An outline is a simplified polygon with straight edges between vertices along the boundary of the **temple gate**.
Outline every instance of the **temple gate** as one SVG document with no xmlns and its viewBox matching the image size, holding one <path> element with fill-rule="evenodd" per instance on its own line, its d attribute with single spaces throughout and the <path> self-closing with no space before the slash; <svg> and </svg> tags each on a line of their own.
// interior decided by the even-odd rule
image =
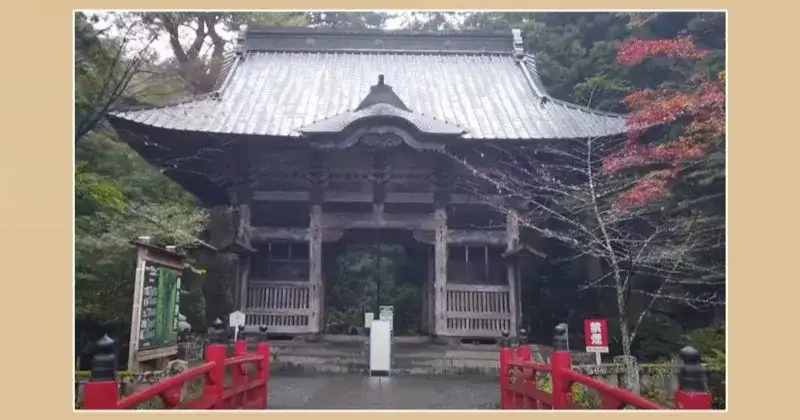
<svg viewBox="0 0 800 420">
<path fill-rule="evenodd" d="M 247 314 L 248 330 L 265 323 L 274 334 L 317 335 L 325 330 L 325 292 L 336 265 L 332 263 L 348 238 L 375 238 L 386 232 L 404 232 L 424 250 L 418 262 L 427 266 L 422 305 L 425 333 L 440 337 L 498 338 L 502 330 L 516 331 L 520 316 L 518 273 L 519 221 L 515 203 L 505 202 L 503 215 L 486 203 L 499 199 L 487 185 L 483 194 L 475 194 L 459 187 L 474 178 L 451 157 L 451 151 L 479 144 L 515 145 L 562 139 L 620 135 L 624 130 L 624 118 L 550 98 L 539 80 L 533 56 L 523 51 L 520 32 L 470 33 L 414 33 L 379 31 L 358 32 L 276 28 L 242 30 L 236 51 L 230 55 L 213 92 L 160 107 L 116 110 L 107 116 L 116 130 L 138 153 L 208 206 L 229 205 L 235 209 L 237 225 L 224 235 L 225 250 L 239 254 L 237 305 Z"/>
</svg>

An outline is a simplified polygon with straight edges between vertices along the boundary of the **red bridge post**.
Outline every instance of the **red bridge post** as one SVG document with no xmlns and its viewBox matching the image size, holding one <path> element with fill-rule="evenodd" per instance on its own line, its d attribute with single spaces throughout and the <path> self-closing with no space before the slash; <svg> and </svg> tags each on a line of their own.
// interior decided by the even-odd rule
<svg viewBox="0 0 800 420">
<path fill-rule="evenodd" d="M 528 338 L 527 336 L 528 332 L 524 328 L 520 328 L 518 332 L 517 360 L 525 362 L 532 362 L 532 356 L 531 349 L 527 342 Z M 524 394 L 517 394 L 515 397 L 515 406 L 520 409 L 529 409 L 533 408 L 530 399 Z M 519 380 L 522 380 L 528 376 L 524 370 L 519 372 L 520 376 Z M 534 372 L 532 379 L 535 383 L 536 380 Z"/>
<path fill-rule="evenodd" d="M 680 352 L 682 363 L 679 374 L 679 386 L 674 395 L 674 400 L 676 408 L 680 410 L 710 410 L 712 407 L 712 396 L 709 391 L 706 383 L 705 370 L 702 365 L 699 351 L 692 347 L 684 347 Z"/>
<path fill-rule="evenodd" d="M 84 409 L 95 410 L 116 409 L 119 395 L 119 386 L 116 380 L 117 363 L 116 342 L 107 335 L 105 335 L 95 343 L 95 352 L 92 362 L 90 382 L 86 383 L 83 388 L 84 400 Z"/>
<path fill-rule="evenodd" d="M 227 332 L 223 323 L 218 317 L 213 323 L 210 333 L 210 343 L 206 349 L 206 361 L 214 364 L 209 373 L 205 376 L 205 380 L 203 390 L 203 399 L 217 402 L 210 409 L 222 409 L 219 405 L 221 401 L 224 388 L 225 372 L 225 361 L 227 354 Z"/>
<path fill-rule="evenodd" d="M 572 400 L 572 396 L 571 383 L 566 376 L 565 371 L 571 370 L 571 356 L 568 350 L 568 345 L 567 326 L 564 322 L 555 326 L 554 333 L 553 352 L 551 358 L 552 373 L 551 371 L 553 409 L 566 409 Z"/>
<path fill-rule="evenodd" d="M 244 332 L 244 325 L 238 325 L 234 347 L 234 357 L 247 355 L 248 351 L 247 346 L 246 336 Z M 232 384 L 234 387 L 238 387 L 247 383 L 248 379 L 247 373 L 245 365 L 235 365 L 232 370 Z M 245 392 L 236 395 L 235 399 L 227 401 L 226 408 L 237 407 L 243 406 L 249 399 L 251 392 Z"/>
<path fill-rule="evenodd" d="M 502 335 L 499 366 L 500 370 L 501 409 L 505 410 L 514 408 L 512 399 L 514 394 L 508 389 L 509 380 L 511 379 L 509 367 L 509 362 L 514 359 L 514 351 L 510 346 L 510 332 L 507 330 L 502 330 Z"/>
<path fill-rule="evenodd" d="M 257 348 L 257 354 L 264 356 L 260 363 L 260 369 L 257 377 L 264 380 L 263 390 L 259 391 L 263 399 L 263 404 L 261 408 L 268 409 L 268 403 L 270 371 L 270 355 L 271 357 L 270 349 L 270 345 L 268 341 L 268 327 L 265 325 L 261 325 L 259 329 L 261 333 L 261 339 Z"/>
</svg>

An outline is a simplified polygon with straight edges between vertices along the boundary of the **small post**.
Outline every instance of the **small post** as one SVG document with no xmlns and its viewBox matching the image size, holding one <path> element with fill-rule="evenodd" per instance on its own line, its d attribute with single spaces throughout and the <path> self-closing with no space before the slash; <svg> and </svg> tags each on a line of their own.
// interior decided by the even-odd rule
<svg viewBox="0 0 800 420">
<path fill-rule="evenodd" d="M 245 326 L 240 324 L 237 328 L 237 338 L 235 342 L 234 349 L 234 353 L 236 356 L 243 355 L 247 354 L 247 347 L 246 338 L 244 332 Z"/>
<path fill-rule="evenodd" d="M 561 323 L 556 326 L 554 330 L 554 339 L 553 346 L 554 350 L 551 359 L 551 368 L 553 409 L 566 409 L 572 398 L 571 383 L 567 378 L 565 372 L 571 369 L 571 356 L 568 349 L 567 324 Z"/>
<path fill-rule="evenodd" d="M 528 333 L 526 329 L 520 328 L 518 332 L 517 360 L 524 362 L 532 362 L 532 354 L 531 349 L 528 344 Z M 529 399 L 525 394 L 515 393 L 514 396 L 514 403 L 517 408 L 524 409 L 529 409 L 531 405 Z M 526 376 L 525 371 L 530 371 L 530 368 L 526 367 L 520 367 L 519 369 L 522 375 L 523 376 L 517 379 L 524 382 Z"/>
<path fill-rule="evenodd" d="M 206 362 L 214 363 L 213 368 L 206 374 L 203 392 L 203 397 L 216 401 L 212 408 L 217 409 L 222 409 L 227 408 L 219 406 L 224 388 L 225 372 L 225 367 L 224 365 L 227 354 L 227 332 L 224 324 L 218 317 L 213 323 L 210 332 L 210 343 L 207 347 L 206 352 Z"/>
<path fill-rule="evenodd" d="M 95 351 L 92 362 L 90 382 L 84 385 L 84 409 L 97 410 L 118 409 L 119 384 L 116 381 L 117 359 L 115 341 L 106 334 L 96 342 Z"/>
<path fill-rule="evenodd" d="M 510 346 L 510 332 L 507 330 L 502 330 L 502 336 L 500 354 L 499 369 L 501 396 L 501 409 L 507 410 L 509 409 L 513 409 L 513 393 L 509 390 L 510 370 L 509 363 L 513 361 L 514 357 L 514 351 Z"/>
<path fill-rule="evenodd" d="M 520 361 L 524 361 L 528 362 L 532 361 L 532 354 L 531 349 L 528 345 L 527 338 L 527 332 L 524 328 L 520 328 L 518 334 L 518 340 L 519 344 L 517 348 L 517 357 Z"/>
<path fill-rule="evenodd" d="M 682 364 L 679 374 L 679 386 L 674 395 L 675 404 L 677 409 L 682 410 L 710 410 L 712 407 L 712 396 L 708 389 L 705 376 L 705 370 L 701 363 L 701 359 L 699 351 L 692 347 L 686 346 L 680 352 L 680 356 L 682 360 Z"/>
<path fill-rule="evenodd" d="M 264 409 L 268 408 L 268 397 L 270 373 L 270 359 L 271 355 L 270 350 L 270 345 L 268 342 L 268 327 L 264 325 L 259 326 L 260 336 L 260 341 L 257 348 L 257 354 L 262 356 L 258 377 L 259 380 L 264 380 L 263 390 L 261 393 L 263 400 L 262 408 Z"/>
<path fill-rule="evenodd" d="M 247 354 L 247 346 L 246 339 L 244 335 L 244 325 L 239 325 L 236 329 L 236 336 L 237 338 L 234 344 L 234 356 L 242 356 Z M 232 383 L 236 386 L 245 383 L 247 380 L 245 369 L 245 365 L 240 364 L 233 367 L 232 371 Z"/>
</svg>

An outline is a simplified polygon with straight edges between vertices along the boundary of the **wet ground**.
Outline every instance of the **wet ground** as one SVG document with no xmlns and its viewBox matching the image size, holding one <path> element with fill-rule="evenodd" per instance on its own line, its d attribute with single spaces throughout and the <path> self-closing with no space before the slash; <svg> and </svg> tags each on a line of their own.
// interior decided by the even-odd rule
<svg viewBox="0 0 800 420">
<path fill-rule="evenodd" d="M 270 378 L 269 403 L 271 409 L 418 409 L 422 410 L 439 409 L 457 410 L 496 409 L 499 401 L 499 385 L 496 378 L 475 376 L 432 377 L 404 376 L 380 377 L 369 377 L 363 374 L 338 374 L 321 376 L 285 376 L 275 375 Z"/>
</svg>

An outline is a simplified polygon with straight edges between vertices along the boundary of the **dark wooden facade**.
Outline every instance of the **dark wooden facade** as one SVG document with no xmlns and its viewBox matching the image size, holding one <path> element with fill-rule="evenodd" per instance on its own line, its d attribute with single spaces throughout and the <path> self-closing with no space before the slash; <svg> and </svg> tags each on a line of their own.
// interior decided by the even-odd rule
<svg viewBox="0 0 800 420">
<path fill-rule="evenodd" d="M 228 249 L 240 255 L 237 299 L 251 329 L 265 323 L 274 333 L 313 334 L 325 331 L 324 298 L 326 286 L 336 274 L 334 258 L 347 242 L 397 242 L 416 249 L 419 263 L 428 267 L 423 306 L 424 331 L 432 335 L 458 337 L 498 337 L 502 330 L 516 331 L 519 317 L 517 261 L 508 255 L 518 248 L 519 230 L 517 214 L 512 205 L 501 215 L 486 200 L 500 200 L 488 193 L 477 197 L 456 187 L 470 175 L 447 151 L 479 142 L 516 144 L 544 139 L 618 134 L 623 119 L 548 98 L 536 75 L 534 59 L 520 50 L 519 34 L 412 34 L 381 32 L 352 33 L 277 29 L 247 31 L 212 94 L 160 108 L 116 111 L 108 116 L 118 133 L 145 158 L 208 205 L 230 204 L 239 216 Z M 603 127 L 588 128 L 592 122 Z"/>
</svg>

